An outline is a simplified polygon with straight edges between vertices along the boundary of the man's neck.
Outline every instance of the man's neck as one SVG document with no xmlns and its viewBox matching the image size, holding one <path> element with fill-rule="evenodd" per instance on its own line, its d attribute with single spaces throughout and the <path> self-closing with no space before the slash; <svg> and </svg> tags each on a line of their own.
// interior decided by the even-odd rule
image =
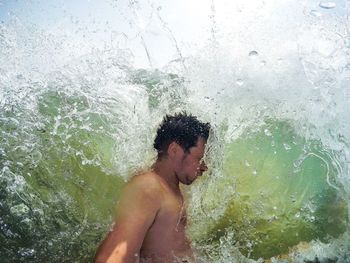
<svg viewBox="0 0 350 263">
<path fill-rule="evenodd" d="M 179 181 L 173 168 L 173 166 L 169 159 L 158 159 L 152 166 L 153 171 L 161 177 L 172 190 L 176 192 L 180 191 L 179 185 Z"/>
</svg>

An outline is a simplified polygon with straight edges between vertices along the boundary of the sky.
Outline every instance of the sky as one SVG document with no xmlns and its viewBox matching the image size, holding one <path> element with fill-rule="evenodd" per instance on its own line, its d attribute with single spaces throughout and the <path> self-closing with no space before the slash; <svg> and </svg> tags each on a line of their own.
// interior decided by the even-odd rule
<svg viewBox="0 0 350 263">
<path fill-rule="evenodd" d="M 74 32 L 75 36 L 93 34 L 93 41 L 96 41 L 96 46 L 101 46 L 106 42 L 115 41 L 120 48 L 128 48 L 132 50 L 136 59 L 135 64 L 141 66 L 161 66 L 174 59 L 178 59 L 182 54 L 182 50 L 189 50 L 193 47 L 187 45 L 196 43 L 195 38 L 203 39 L 203 32 L 208 30 L 208 20 L 210 9 L 210 4 L 209 0 L 193 1 L 189 4 L 184 0 L 166 2 L 162 1 L 126 1 L 108 0 L 104 1 L 92 0 L 80 0 L 68 1 L 58 0 L 50 1 L 38 0 L 20 1 L 12 0 L 8 1 L 0 0 L 0 20 L 6 22 L 15 17 L 25 24 L 30 24 L 51 32 L 59 31 Z M 186 43 L 182 42 L 176 43 L 176 39 L 186 39 Z M 147 52 L 152 59 L 148 59 Z"/>
<path fill-rule="evenodd" d="M 313 12 L 317 15 L 342 15 L 347 11 L 346 0 L 327 1 L 303 0 L 271 0 L 267 1 L 257 0 L 234 1 L 230 0 L 162 0 L 73 0 L 69 1 L 59 0 L 0 0 L 0 22 L 9 23 L 14 17 L 24 24 L 31 25 L 49 32 L 56 33 L 68 32 L 76 38 L 84 39 L 93 42 L 95 46 L 101 48 L 106 45 L 115 45 L 119 48 L 129 48 L 135 56 L 135 65 L 139 67 L 161 67 L 170 61 L 190 56 L 194 50 L 199 50 L 215 37 L 227 32 L 244 34 L 244 28 L 254 24 L 256 17 L 262 17 L 272 21 L 278 26 L 279 21 L 289 16 L 291 24 L 300 18 L 292 9 L 302 5 L 306 13 Z M 326 8 L 331 6 L 335 4 L 335 8 Z M 286 6 L 290 11 L 283 10 Z"/>
</svg>

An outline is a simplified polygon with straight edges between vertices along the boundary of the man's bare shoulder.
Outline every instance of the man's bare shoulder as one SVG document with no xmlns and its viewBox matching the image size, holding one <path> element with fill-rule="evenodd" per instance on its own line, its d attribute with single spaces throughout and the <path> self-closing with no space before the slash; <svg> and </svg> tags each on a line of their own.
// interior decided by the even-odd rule
<svg viewBox="0 0 350 263">
<path fill-rule="evenodd" d="M 145 173 L 134 175 L 127 183 L 122 191 L 122 195 L 117 204 L 117 214 L 119 218 L 126 215 L 132 211 L 133 216 L 141 211 L 143 215 L 155 213 L 161 208 L 162 199 L 163 193 L 161 185 L 156 176 L 151 172 L 145 172 Z"/>
<path fill-rule="evenodd" d="M 136 174 L 129 180 L 125 187 L 124 191 L 129 192 L 129 191 L 136 192 L 136 191 L 141 195 L 149 196 L 150 197 L 156 197 L 158 200 L 161 193 L 162 195 L 163 191 L 163 188 L 160 177 L 158 175 L 151 171 L 147 171 L 142 173 Z"/>
<path fill-rule="evenodd" d="M 137 187 L 139 186 L 147 188 L 151 188 L 154 190 L 161 190 L 162 186 L 161 183 L 160 178 L 157 174 L 151 171 L 147 171 L 142 173 L 136 174 L 128 181 L 128 185 L 131 185 Z"/>
</svg>

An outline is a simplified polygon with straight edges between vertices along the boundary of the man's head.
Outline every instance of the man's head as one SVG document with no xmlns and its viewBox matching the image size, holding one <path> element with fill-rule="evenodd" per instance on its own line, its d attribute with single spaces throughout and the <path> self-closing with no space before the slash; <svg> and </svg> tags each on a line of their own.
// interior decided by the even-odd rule
<svg viewBox="0 0 350 263">
<path fill-rule="evenodd" d="M 172 142 L 176 142 L 180 146 L 181 146 L 185 153 L 189 153 L 191 147 L 196 146 L 197 141 L 200 137 L 207 141 L 209 134 L 210 124 L 201 122 L 194 116 L 184 112 L 182 113 L 178 113 L 173 116 L 167 115 L 164 118 L 157 131 L 156 137 L 154 141 L 154 148 L 157 150 L 159 159 L 167 156 L 167 151 L 169 146 Z"/>
<path fill-rule="evenodd" d="M 197 176 L 202 174 L 207 168 L 205 164 L 202 160 L 204 153 L 206 143 L 209 136 L 210 124 L 201 122 L 195 116 L 184 113 L 175 114 L 174 116 L 166 115 L 159 127 L 157 133 L 154 143 L 154 147 L 158 153 L 158 160 L 169 157 L 170 156 L 174 163 L 175 173 L 181 182 L 185 184 L 190 184 L 195 180 Z"/>
</svg>

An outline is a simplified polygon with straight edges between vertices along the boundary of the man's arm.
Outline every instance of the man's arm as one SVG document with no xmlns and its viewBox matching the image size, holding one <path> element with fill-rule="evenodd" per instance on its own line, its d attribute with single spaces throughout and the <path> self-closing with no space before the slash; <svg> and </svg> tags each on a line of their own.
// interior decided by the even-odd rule
<svg viewBox="0 0 350 263">
<path fill-rule="evenodd" d="M 158 182 L 151 177 L 147 177 L 147 175 L 140 175 L 132 179 L 125 187 L 117 208 L 117 217 L 112 231 L 107 236 L 98 249 L 94 261 L 96 263 L 130 263 L 138 262 L 139 254 L 144 238 L 149 228 L 152 224 L 160 207 L 160 188 Z"/>
</svg>

